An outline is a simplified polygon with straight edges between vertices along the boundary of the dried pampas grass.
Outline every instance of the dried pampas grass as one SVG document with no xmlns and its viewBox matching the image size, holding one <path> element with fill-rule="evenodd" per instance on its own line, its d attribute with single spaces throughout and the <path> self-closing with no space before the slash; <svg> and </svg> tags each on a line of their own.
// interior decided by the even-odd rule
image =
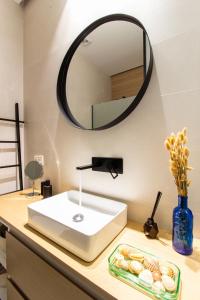
<svg viewBox="0 0 200 300">
<path fill-rule="evenodd" d="M 182 131 L 177 133 L 177 135 L 176 136 L 173 132 L 165 141 L 165 146 L 168 151 L 169 151 L 170 155 L 170 161 L 169 159 L 170 166 L 170 170 L 175 179 L 175 183 L 177 187 L 178 193 L 181 196 L 187 196 L 188 192 L 188 188 L 191 182 L 187 177 L 187 172 L 193 169 L 188 165 L 188 159 L 190 152 L 188 148 L 186 146 L 187 142 L 186 129 L 185 127 Z"/>
</svg>

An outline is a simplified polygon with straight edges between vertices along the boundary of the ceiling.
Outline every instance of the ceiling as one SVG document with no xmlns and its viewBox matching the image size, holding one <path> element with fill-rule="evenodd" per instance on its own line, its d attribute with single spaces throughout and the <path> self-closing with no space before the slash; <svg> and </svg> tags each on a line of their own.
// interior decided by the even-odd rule
<svg viewBox="0 0 200 300">
<path fill-rule="evenodd" d="M 115 21 L 106 23 L 100 26 L 90 33 L 86 38 L 89 44 L 80 44 L 78 51 L 83 55 L 92 63 L 97 66 L 106 74 L 110 76 L 139 66 L 143 65 L 143 31 L 140 27 L 135 24 L 129 22 L 123 21 Z"/>
</svg>

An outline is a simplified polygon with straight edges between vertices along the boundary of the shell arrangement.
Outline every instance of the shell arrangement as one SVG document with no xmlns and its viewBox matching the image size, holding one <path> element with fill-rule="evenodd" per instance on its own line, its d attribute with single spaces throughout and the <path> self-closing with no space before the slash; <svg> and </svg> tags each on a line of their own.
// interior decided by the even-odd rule
<svg viewBox="0 0 200 300">
<path fill-rule="evenodd" d="M 188 188 L 191 182 L 187 177 L 187 172 L 193 169 L 188 165 L 189 150 L 186 146 L 187 142 L 186 129 L 185 127 L 182 131 L 177 133 L 177 135 L 176 136 L 173 132 L 165 141 L 165 146 L 168 151 L 169 151 L 170 155 L 170 170 L 175 179 L 175 183 L 177 187 L 178 193 L 181 196 L 187 196 L 188 190 Z"/>
<path fill-rule="evenodd" d="M 137 276 L 138 276 L 140 282 L 143 286 L 151 288 L 157 293 L 168 292 L 174 292 L 176 289 L 176 281 L 175 283 L 176 272 L 171 264 L 167 263 L 164 263 L 153 257 L 145 255 L 140 251 L 126 245 L 121 245 L 119 248 L 119 252 L 115 255 L 114 262 L 115 266 L 122 269 L 127 271 Z"/>
</svg>

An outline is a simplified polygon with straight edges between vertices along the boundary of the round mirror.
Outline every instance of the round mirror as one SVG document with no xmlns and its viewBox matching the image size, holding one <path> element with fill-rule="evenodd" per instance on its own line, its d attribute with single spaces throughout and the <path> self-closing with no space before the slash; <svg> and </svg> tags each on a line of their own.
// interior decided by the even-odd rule
<svg viewBox="0 0 200 300">
<path fill-rule="evenodd" d="M 152 50 L 148 36 L 144 27 L 138 20 L 128 15 L 116 14 L 101 18 L 90 25 L 78 36 L 69 49 L 63 60 L 58 77 L 57 88 L 57 97 L 60 107 L 69 120 L 77 127 L 90 130 L 99 130 L 108 128 L 117 124 L 129 115 L 136 107 L 142 98 L 148 86 L 152 72 L 153 60 Z"/>
<path fill-rule="evenodd" d="M 29 179 L 34 181 L 35 180 L 42 177 L 43 175 L 43 168 L 41 164 L 36 161 L 31 161 L 26 165 L 25 170 L 25 174 Z"/>
<path fill-rule="evenodd" d="M 42 177 L 43 175 L 43 166 L 37 161 L 31 161 L 26 165 L 25 170 L 25 174 L 32 182 L 32 192 L 31 192 L 26 195 L 31 196 L 35 196 L 41 194 L 37 192 L 35 192 L 35 180 Z"/>
</svg>

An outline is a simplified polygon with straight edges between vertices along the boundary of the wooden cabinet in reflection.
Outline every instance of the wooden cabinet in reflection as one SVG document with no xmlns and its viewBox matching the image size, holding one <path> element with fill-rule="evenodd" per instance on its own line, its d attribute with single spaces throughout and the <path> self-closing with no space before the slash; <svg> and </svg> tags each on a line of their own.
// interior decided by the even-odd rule
<svg viewBox="0 0 200 300">
<path fill-rule="evenodd" d="M 135 68 L 134 68 L 111 76 L 112 90 L 112 100 L 115 100 L 120 99 L 124 97 L 136 96 L 138 93 L 143 83 L 144 79 L 144 66 L 140 66 Z"/>
</svg>

